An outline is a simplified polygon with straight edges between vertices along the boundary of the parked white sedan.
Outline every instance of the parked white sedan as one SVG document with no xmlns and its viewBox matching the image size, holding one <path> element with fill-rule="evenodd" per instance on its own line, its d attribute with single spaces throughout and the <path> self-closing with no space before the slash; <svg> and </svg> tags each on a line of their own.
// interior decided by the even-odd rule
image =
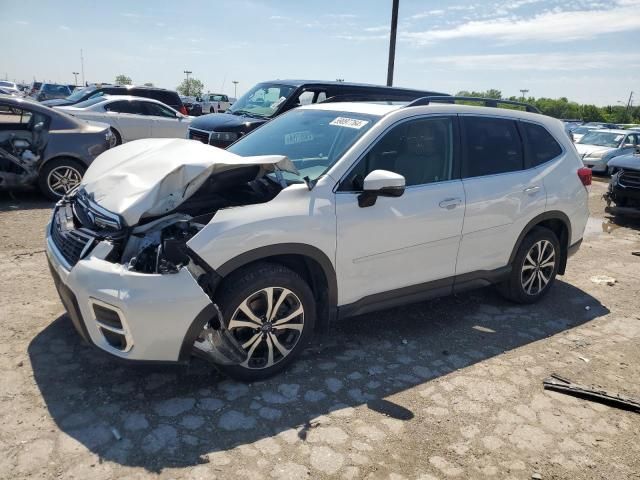
<svg viewBox="0 0 640 480">
<path fill-rule="evenodd" d="M 113 96 L 107 95 L 90 99 L 71 106 L 60 106 L 54 108 L 79 118 L 87 120 L 98 121 L 109 124 L 113 133 L 112 146 L 133 140 L 145 138 L 185 138 L 191 119 L 161 102 L 147 98 L 131 96 Z"/>
</svg>

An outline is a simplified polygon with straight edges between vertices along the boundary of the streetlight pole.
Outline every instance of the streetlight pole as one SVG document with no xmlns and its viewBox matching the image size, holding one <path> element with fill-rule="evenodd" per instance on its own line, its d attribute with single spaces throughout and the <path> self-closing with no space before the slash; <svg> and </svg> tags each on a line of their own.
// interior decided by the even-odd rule
<svg viewBox="0 0 640 480">
<path fill-rule="evenodd" d="M 387 82 L 387 86 L 392 86 L 393 82 L 394 69 L 397 26 L 399 4 L 399 0 L 393 0 L 392 7 L 392 14 L 390 34 L 389 53 L 388 63 Z"/>
<path fill-rule="evenodd" d="M 189 96 L 190 92 L 190 86 L 189 79 L 189 75 L 193 73 L 192 71 L 186 70 L 182 73 L 185 73 L 186 77 L 186 83 L 187 91 L 186 96 Z"/>
<path fill-rule="evenodd" d="M 74 76 L 74 84 L 77 88 L 78 85 L 77 84 L 77 77 L 79 74 L 79 72 L 72 72 L 72 73 Z"/>
<path fill-rule="evenodd" d="M 522 96 L 522 101 L 526 100 L 525 99 L 525 94 L 529 92 L 529 90 L 527 89 L 520 89 L 519 91 L 521 92 Z"/>
<path fill-rule="evenodd" d="M 240 81 L 233 80 L 232 82 L 234 85 L 234 98 L 237 98 L 237 86 L 239 82 Z"/>
</svg>

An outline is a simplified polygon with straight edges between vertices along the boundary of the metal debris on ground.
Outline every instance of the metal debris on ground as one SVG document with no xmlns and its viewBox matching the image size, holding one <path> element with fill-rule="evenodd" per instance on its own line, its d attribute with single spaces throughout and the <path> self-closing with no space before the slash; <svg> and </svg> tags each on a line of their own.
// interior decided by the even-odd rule
<svg viewBox="0 0 640 480">
<path fill-rule="evenodd" d="M 591 282 L 598 284 L 603 284 L 611 286 L 613 286 L 618 281 L 614 278 L 609 276 L 603 275 L 597 275 L 590 278 Z"/>
<path fill-rule="evenodd" d="M 551 376 L 543 380 L 543 385 L 545 389 L 551 390 L 608 405 L 614 407 L 635 412 L 640 414 L 640 401 L 624 395 L 618 394 L 613 394 L 603 390 L 574 383 L 570 380 L 553 373 Z"/>
</svg>

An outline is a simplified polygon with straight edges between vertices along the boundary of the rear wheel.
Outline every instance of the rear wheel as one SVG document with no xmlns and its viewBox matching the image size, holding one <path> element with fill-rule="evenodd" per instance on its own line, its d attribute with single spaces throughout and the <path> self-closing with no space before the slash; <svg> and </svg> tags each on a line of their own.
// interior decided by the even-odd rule
<svg viewBox="0 0 640 480">
<path fill-rule="evenodd" d="M 120 135 L 118 131 L 112 127 L 111 126 L 110 130 L 112 134 L 110 141 L 109 148 L 112 148 L 121 144 L 122 144 L 122 140 Z"/>
<path fill-rule="evenodd" d="M 510 277 L 507 281 L 498 286 L 500 293 L 508 299 L 518 303 L 535 303 L 547 293 L 554 282 L 560 262 L 560 246 L 557 237 L 551 230 L 541 227 L 536 227 L 530 233 L 526 235 L 519 248 L 513 262 Z"/>
<path fill-rule="evenodd" d="M 46 197 L 52 200 L 58 200 L 71 191 L 79 185 L 87 168 L 79 162 L 72 159 L 63 158 L 46 162 L 39 174 L 38 182 L 39 188 Z"/>
<path fill-rule="evenodd" d="M 307 283 L 295 272 L 279 264 L 259 263 L 239 271 L 229 276 L 220 288 L 217 301 L 222 312 L 225 324 L 230 333 L 247 354 L 247 359 L 241 365 L 219 365 L 219 369 L 233 378 L 245 381 L 255 381 L 267 378 L 284 370 L 302 350 L 311 337 L 314 329 L 316 307 L 314 297 Z"/>
</svg>

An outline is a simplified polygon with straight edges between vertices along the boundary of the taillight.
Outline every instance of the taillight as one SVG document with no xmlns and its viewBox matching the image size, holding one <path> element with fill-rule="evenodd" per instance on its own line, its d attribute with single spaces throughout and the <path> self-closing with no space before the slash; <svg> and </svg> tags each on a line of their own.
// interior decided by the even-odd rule
<svg viewBox="0 0 640 480">
<path fill-rule="evenodd" d="M 584 186 L 590 186 L 592 183 L 592 171 L 591 169 L 586 167 L 582 167 L 577 170 L 578 177 L 579 177 Z"/>
<path fill-rule="evenodd" d="M 180 108 L 180 113 L 181 113 L 186 116 L 188 116 L 189 115 L 187 110 L 185 106 L 183 104 Z"/>
</svg>

